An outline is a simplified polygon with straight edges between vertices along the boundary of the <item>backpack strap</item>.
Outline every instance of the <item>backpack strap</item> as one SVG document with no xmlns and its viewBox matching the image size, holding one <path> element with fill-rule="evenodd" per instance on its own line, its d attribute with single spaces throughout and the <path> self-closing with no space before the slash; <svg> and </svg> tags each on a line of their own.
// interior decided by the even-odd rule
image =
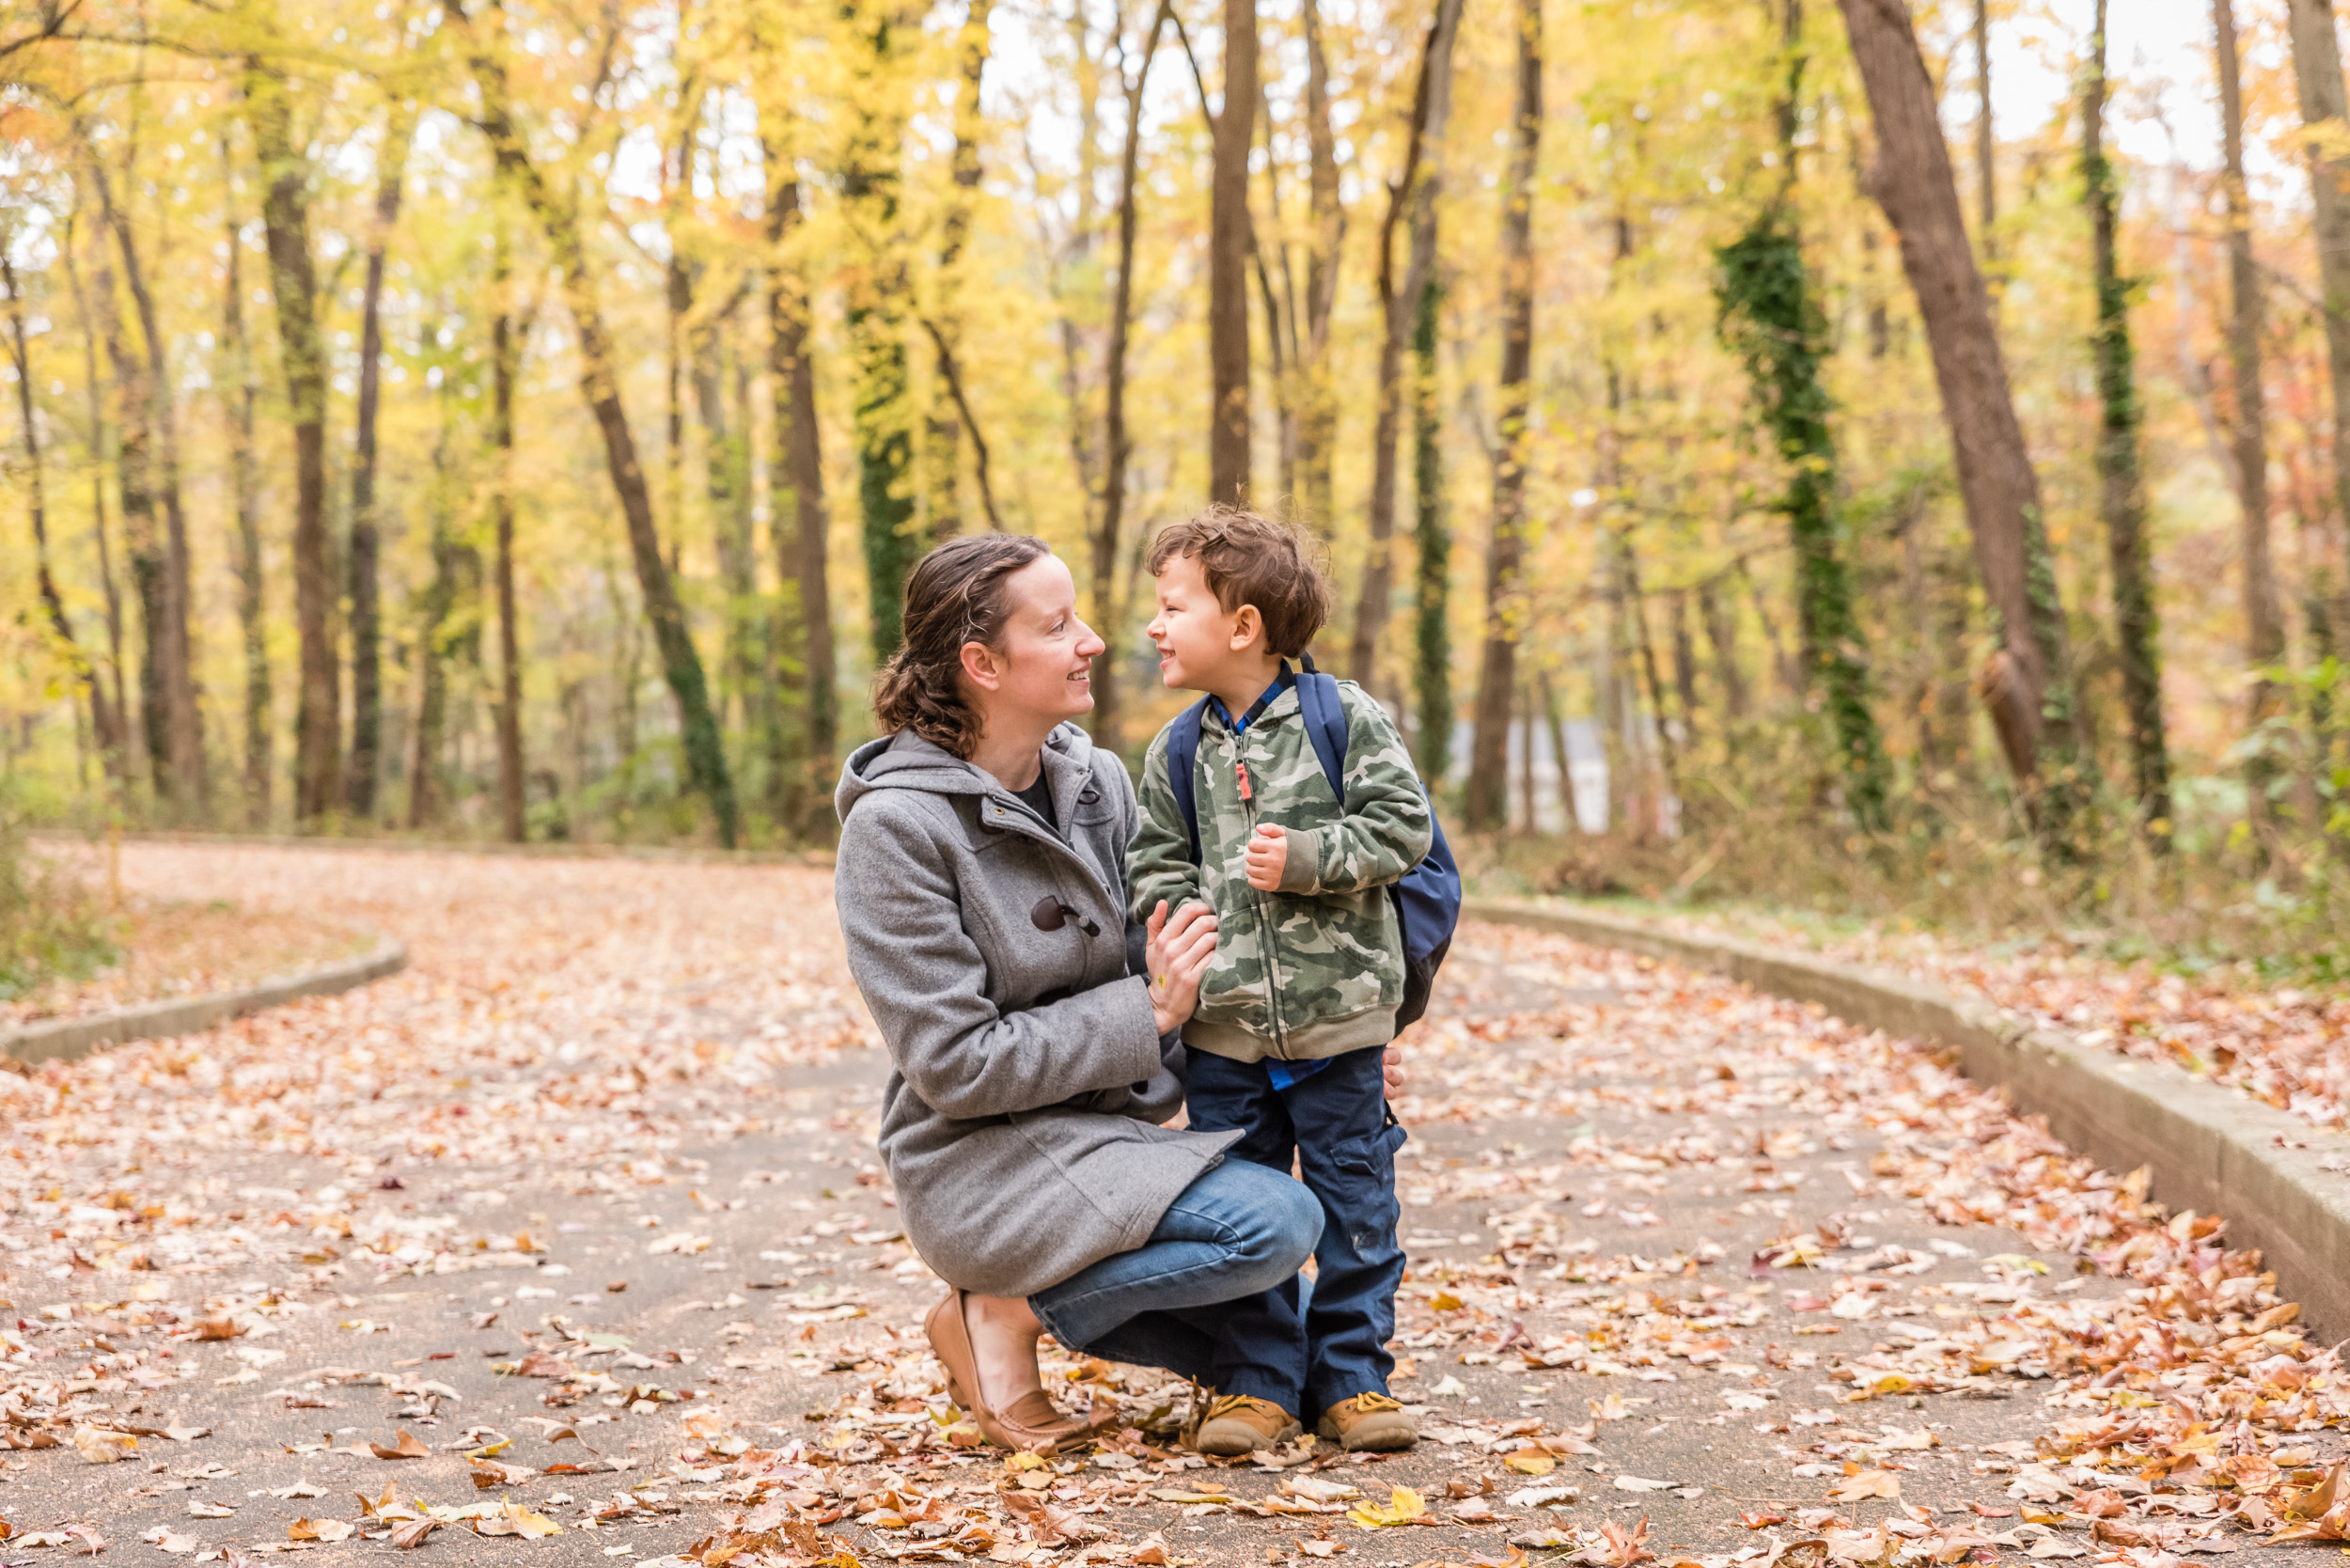
<svg viewBox="0 0 2350 1568">
<path fill-rule="evenodd" d="M 1196 866 L 1201 861 L 1201 847 L 1196 810 L 1195 785 L 1196 764 L 1207 698 L 1203 698 L 1177 717 L 1169 729 L 1166 760 L 1170 788 L 1188 832 L 1190 859 Z"/>
<path fill-rule="evenodd" d="M 1310 653 L 1299 656 L 1302 668 L 1296 682 L 1301 712 L 1307 725 L 1308 737 L 1334 796 L 1343 811 L 1345 804 L 1343 776 L 1349 741 L 1349 727 L 1336 678 L 1317 670 Z"/>
</svg>

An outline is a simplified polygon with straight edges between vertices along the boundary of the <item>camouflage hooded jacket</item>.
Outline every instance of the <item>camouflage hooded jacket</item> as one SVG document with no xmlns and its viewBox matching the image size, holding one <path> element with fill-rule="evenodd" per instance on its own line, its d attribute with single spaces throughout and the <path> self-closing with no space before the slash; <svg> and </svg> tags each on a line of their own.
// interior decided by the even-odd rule
<svg viewBox="0 0 2350 1568">
<path fill-rule="evenodd" d="M 1312 746 L 1294 684 L 1282 691 L 1238 737 L 1213 704 L 1203 717 L 1194 783 L 1201 863 L 1193 864 L 1186 827 L 1167 779 L 1168 731 L 1163 730 L 1148 750 L 1140 796 L 1140 825 L 1128 856 L 1134 913 L 1140 920 L 1164 898 L 1171 910 L 1203 898 L 1219 917 L 1217 945 L 1194 1018 L 1183 1032 L 1186 1045 L 1238 1060 L 1321 1058 L 1390 1041 L 1404 978 L 1401 930 L 1386 887 L 1427 855 L 1434 832 L 1429 804 L 1403 742 L 1385 711 L 1353 682 L 1338 684 L 1349 729 L 1343 809 L 1333 794 Z M 1261 893 L 1247 884 L 1243 855 L 1256 826 L 1265 822 L 1288 830 L 1288 855 L 1279 889 Z M 1252 798 L 1244 798 L 1237 767 L 1245 762 Z"/>
</svg>

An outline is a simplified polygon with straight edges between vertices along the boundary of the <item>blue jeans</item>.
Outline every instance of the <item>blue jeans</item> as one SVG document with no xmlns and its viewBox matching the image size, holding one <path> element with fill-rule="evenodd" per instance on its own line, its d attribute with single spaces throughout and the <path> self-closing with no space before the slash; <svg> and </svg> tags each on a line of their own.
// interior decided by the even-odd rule
<svg viewBox="0 0 2350 1568">
<path fill-rule="evenodd" d="M 1175 1199 L 1143 1247 L 1107 1257 L 1029 1298 L 1029 1306 L 1044 1327 L 1064 1345 L 1108 1360 L 1163 1368 L 1230 1394 L 1253 1395 L 1295 1412 L 1304 1372 L 1303 1343 L 1263 1309 L 1283 1288 L 1295 1296 L 1298 1270 L 1314 1250 L 1324 1223 L 1321 1205 L 1287 1174 L 1229 1158 L 1198 1177 Z"/>
<path fill-rule="evenodd" d="M 1195 1051 L 1188 1056 L 1187 1102 L 1191 1127 L 1206 1131 L 1240 1129 L 1244 1136 L 1227 1156 L 1287 1174 L 1293 1160 L 1324 1215 L 1311 1294 L 1300 1307 L 1300 1281 L 1292 1277 L 1269 1294 L 1261 1309 L 1268 1334 L 1284 1330 L 1294 1336 L 1305 1362 L 1302 1404 L 1286 1404 L 1311 1426 L 1328 1407 L 1361 1393 L 1386 1393 L 1394 1360 L 1386 1346 L 1394 1330 L 1395 1298 L 1406 1261 L 1396 1233 L 1401 1210 L 1395 1194 L 1394 1155 L 1407 1136 L 1386 1108 L 1381 1049 L 1364 1047 L 1329 1059 L 1326 1066 L 1284 1089 L 1274 1089 L 1266 1062 L 1241 1062 Z"/>
</svg>

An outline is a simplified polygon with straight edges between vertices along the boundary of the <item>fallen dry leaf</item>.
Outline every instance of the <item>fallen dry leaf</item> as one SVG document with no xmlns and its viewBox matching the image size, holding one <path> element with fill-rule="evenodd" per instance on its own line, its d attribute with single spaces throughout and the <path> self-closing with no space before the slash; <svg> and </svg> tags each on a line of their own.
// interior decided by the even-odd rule
<svg viewBox="0 0 2350 1568">
<path fill-rule="evenodd" d="M 430 1457 L 432 1450 L 409 1430 L 403 1428 L 398 1434 L 396 1444 L 390 1447 L 370 1441 L 368 1447 L 376 1458 L 388 1460 L 415 1459 Z"/>
</svg>

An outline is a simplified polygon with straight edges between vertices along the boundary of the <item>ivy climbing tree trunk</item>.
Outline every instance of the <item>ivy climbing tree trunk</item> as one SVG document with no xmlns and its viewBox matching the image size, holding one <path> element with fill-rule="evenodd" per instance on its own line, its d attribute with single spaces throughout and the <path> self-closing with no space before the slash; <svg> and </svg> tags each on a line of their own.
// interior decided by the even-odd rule
<svg viewBox="0 0 2350 1568">
<path fill-rule="evenodd" d="M 2023 803 L 2044 844 L 2060 855 L 2073 854 L 2086 792 L 2067 637 L 2037 484 L 2015 410 L 1983 283 L 1969 248 L 1935 93 L 1904 0 L 1839 0 L 1876 129 L 1878 150 L 1869 187 L 1899 236 L 1903 261 L 1926 328 L 1978 566 L 1998 627 L 1999 645 L 1977 681 Z"/>
<path fill-rule="evenodd" d="M 1888 765 L 1873 709 L 1865 645 L 1836 515 L 1838 453 L 1829 421 L 1833 404 L 1820 378 L 1831 334 L 1824 313 L 1811 296 L 1799 230 L 1786 197 L 1794 177 L 1795 133 L 1804 63 L 1799 0 L 1789 0 L 1785 13 L 1786 88 L 1779 106 L 1779 149 L 1787 182 L 1743 236 L 1717 251 L 1719 321 L 1723 337 L 1744 361 L 1757 407 L 1789 475 L 1778 509 L 1786 518 L 1795 564 L 1803 678 L 1819 695 L 1833 735 L 1838 777 L 1852 816 L 1865 830 L 1879 831 L 1887 824 Z"/>
<path fill-rule="evenodd" d="M 839 192 L 854 260 L 847 286 L 846 322 L 854 375 L 853 423 L 856 449 L 862 543 L 868 568 L 870 636 L 876 666 L 885 661 L 901 642 L 902 586 L 921 548 L 912 527 L 916 516 L 907 345 L 907 286 L 899 233 L 901 147 L 905 117 L 891 80 L 899 67 L 898 17 L 887 0 L 861 0 L 852 8 L 851 121 Z"/>
<path fill-rule="evenodd" d="M 339 662 L 334 631 L 336 591 L 324 510 L 324 429 L 327 368 L 317 316 L 317 287 L 307 231 L 308 161 L 295 138 L 290 87 L 285 78 L 251 56 L 244 77 L 263 188 L 262 212 L 295 458 L 294 562 L 300 659 L 296 732 L 295 813 L 298 824 L 316 829 L 340 808 Z"/>
<path fill-rule="evenodd" d="M 704 670 L 688 631 L 671 573 L 661 556 L 650 492 L 619 389 L 614 347 L 589 267 L 578 201 L 568 173 L 551 180 L 536 163 L 511 109 L 513 101 L 502 60 L 475 31 L 459 0 L 444 0 L 443 14 L 455 33 L 481 98 L 480 126 L 499 169 L 543 233 L 576 332 L 582 392 L 598 425 L 609 473 L 625 519 L 632 557 L 646 614 L 678 713 L 687 782 L 712 808 L 722 845 L 735 847 L 739 832 L 737 801 L 711 702 Z"/>
<path fill-rule="evenodd" d="M 1454 708 L 1451 690 L 1449 603 L 1452 539 L 1444 490 L 1439 399 L 1438 334 L 1443 287 L 1434 276 L 1421 289 L 1415 327 L 1413 388 L 1416 557 L 1414 642 L 1415 763 L 1432 788 L 1442 783 L 1450 769 Z"/>
<path fill-rule="evenodd" d="M 1403 351 L 1416 327 L 1421 297 L 1434 273 L 1436 200 L 1441 183 L 1444 138 L 1449 116 L 1453 53 L 1464 0 L 1438 0 L 1424 39 L 1404 159 L 1398 179 L 1390 184 L 1376 253 L 1382 336 L 1377 370 L 1372 482 L 1369 506 L 1367 554 L 1359 587 L 1348 671 L 1366 686 L 1377 683 L 1376 656 L 1389 611 L 1393 579 L 1391 551 L 1396 508 Z M 1395 234 L 1408 210 L 1411 218 L 1409 259 L 1400 280 L 1395 270 Z"/>
<path fill-rule="evenodd" d="M 1484 630 L 1466 806 L 1469 826 L 1491 831 L 1507 825 L 1506 763 L 1512 702 L 1518 684 L 1516 653 L 1526 617 L 1522 585 L 1533 320 L 1534 267 L 1532 214 L 1543 118 L 1541 0 L 1520 0 L 1517 29 L 1517 99 L 1512 156 L 1504 192 L 1501 241 L 1502 349 L 1496 390 L 1497 446 L 1486 570 Z M 1531 767 L 1532 733 L 1529 721 L 1525 744 L 1528 767 Z M 1529 798 L 1527 825 L 1534 821 Z"/>
<path fill-rule="evenodd" d="M 2097 324 L 2092 342 L 2103 415 L 2096 454 L 2102 520 L 2107 529 L 2125 715 L 2129 732 L 2138 819 L 2151 845 L 2168 848 L 2171 815 L 2170 771 L 2160 690 L 2159 625 L 2147 547 L 2144 497 L 2138 457 L 2138 430 L 2142 417 L 2135 385 L 2133 347 L 2128 325 L 2128 282 L 2120 274 L 2116 249 L 2118 195 L 2112 166 L 2104 150 L 2107 0 L 2096 0 L 2088 71 L 2084 82 L 2082 165 L 2085 201 L 2090 210 Z"/>
</svg>

